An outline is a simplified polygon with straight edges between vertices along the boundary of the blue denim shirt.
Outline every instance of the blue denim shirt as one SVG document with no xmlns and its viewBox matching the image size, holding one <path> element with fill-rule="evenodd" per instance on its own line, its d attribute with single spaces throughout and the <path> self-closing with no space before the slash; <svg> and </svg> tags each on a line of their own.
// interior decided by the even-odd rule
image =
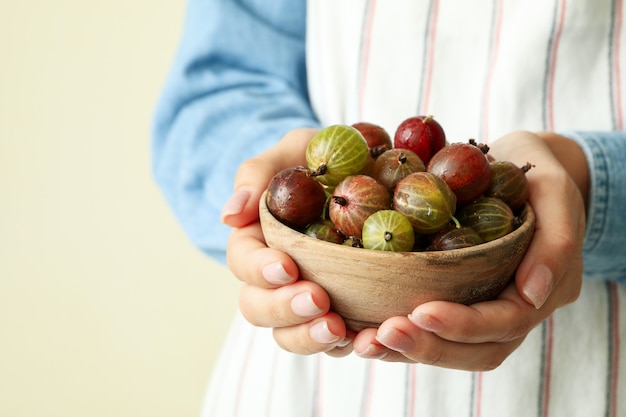
<svg viewBox="0 0 626 417">
<path fill-rule="evenodd" d="M 225 0 L 190 0 L 181 43 L 156 111 L 153 129 L 153 169 L 155 177 L 171 207 L 192 242 L 203 251 L 221 262 L 225 262 L 225 249 L 230 229 L 219 222 L 221 209 L 231 193 L 235 173 L 242 162 L 272 146 L 288 131 L 294 128 L 319 126 L 308 99 L 305 62 L 306 1 L 299 0 L 249 0 L 236 2 Z M 567 134 L 580 144 L 588 158 L 591 171 L 591 197 L 587 232 L 584 249 L 585 273 L 587 277 L 616 280 L 626 283 L 626 218 L 623 214 L 626 204 L 626 132 L 575 132 Z"/>
<path fill-rule="evenodd" d="M 590 192 L 586 233 L 583 251 L 585 277 L 613 280 L 626 284 L 626 132 L 621 131 L 613 132 L 573 132 L 564 134 L 575 140 L 581 147 L 586 155 L 590 171 Z"/>
<path fill-rule="evenodd" d="M 189 0 L 182 40 L 157 108 L 153 128 L 153 170 L 156 179 L 179 221 L 193 243 L 203 251 L 221 262 L 225 262 L 225 249 L 230 229 L 219 222 L 221 209 L 231 194 L 235 173 L 242 162 L 272 146 L 288 131 L 300 127 L 317 127 L 318 123 L 308 101 L 305 62 L 305 1 L 291 0 L 248 0 L 244 1 L 216 0 Z"/>
</svg>

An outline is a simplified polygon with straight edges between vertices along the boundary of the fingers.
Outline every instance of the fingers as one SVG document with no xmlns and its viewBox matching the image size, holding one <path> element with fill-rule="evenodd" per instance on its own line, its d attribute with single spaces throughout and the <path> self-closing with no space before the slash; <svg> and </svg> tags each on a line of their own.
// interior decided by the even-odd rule
<svg viewBox="0 0 626 417">
<path fill-rule="evenodd" d="M 437 301 L 426 303 L 419 306 L 408 316 L 408 320 L 424 331 L 431 332 L 443 339 L 459 343 L 476 344 L 493 342 L 498 343 L 505 343 L 522 338 L 542 321 L 550 315 L 554 308 L 549 302 L 540 311 L 527 303 L 519 294 L 513 282 L 503 292 L 496 300 L 479 303 L 469 306 L 449 302 Z"/>
<path fill-rule="evenodd" d="M 267 247 L 259 223 L 259 199 L 273 176 L 282 169 L 305 164 L 304 158 L 307 144 L 316 131 L 312 129 L 298 129 L 288 133 L 278 144 L 260 155 L 243 163 L 238 170 L 234 186 L 234 193 L 224 206 L 222 213 L 222 222 L 233 227 L 227 247 L 227 263 L 234 275 L 244 283 L 240 292 L 240 309 L 245 318 L 254 325 L 273 328 L 274 337 L 277 343 L 286 350 L 302 354 L 325 352 L 333 356 L 345 356 L 352 351 L 351 340 L 354 336 L 353 332 L 347 332 L 342 318 L 333 312 L 329 312 L 330 300 L 322 288 L 311 282 L 298 280 L 299 275 L 297 265 L 287 254 Z"/>
<path fill-rule="evenodd" d="M 312 354 L 322 352 L 327 352 L 333 356 L 344 356 L 350 353 L 351 349 L 350 344 L 350 340 L 346 338 L 346 330 L 344 322 L 336 313 L 330 312 L 323 316 L 303 324 L 287 327 L 274 327 L 273 332 L 274 338 L 280 347 L 288 351 L 300 354 Z"/>
<path fill-rule="evenodd" d="M 455 369 L 478 371 L 488 371 L 496 368 L 522 343 L 528 333 L 552 311 L 552 306 L 547 305 L 539 311 L 524 301 L 517 292 L 515 285 L 510 284 L 499 299 L 470 306 L 447 302 L 434 301 L 420 305 L 407 317 L 398 316 L 388 319 L 377 329 L 366 329 L 360 332 L 353 341 L 354 352 L 362 357 L 387 361 L 415 362 Z"/>
<path fill-rule="evenodd" d="M 320 287 L 309 281 L 299 281 L 290 285 L 273 289 L 266 289 L 250 285 L 244 285 L 240 292 L 240 309 L 245 318 L 253 325 L 264 327 L 286 327 L 302 323 L 323 315 L 329 311 L 330 301 L 327 295 Z"/>
<path fill-rule="evenodd" d="M 568 279 L 569 285 L 561 287 L 561 291 L 556 294 L 555 308 L 574 301 L 580 292 L 582 275 L 582 247 L 585 225 L 585 206 L 580 190 L 546 142 L 536 135 L 526 132 L 516 132 L 506 136 L 494 143 L 491 149 L 497 156 L 521 165 L 529 161 L 534 166 L 526 174 L 529 184 L 529 201 L 536 214 L 536 228 L 532 241 L 516 273 L 516 283 L 519 291 L 525 301 L 539 309 L 553 293 L 561 280 Z"/>
<path fill-rule="evenodd" d="M 399 352 L 394 351 L 386 347 L 376 340 L 377 329 L 373 328 L 369 328 L 361 331 L 356 336 L 353 341 L 353 345 L 355 354 L 366 359 L 376 359 L 388 361 L 407 361 L 407 358 Z"/>
<path fill-rule="evenodd" d="M 530 202 L 536 213 L 536 228 L 532 241 L 517 271 L 516 279 L 519 290 L 526 300 L 537 308 L 541 307 L 553 291 L 553 287 L 564 277 L 569 275 L 572 280 L 571 291 L 562 294 L 562 305 L 574 301 L 579 294 L 582 275 L 582 245 L 585 225 L 583 202 L 572 181 L 565 175 L 554 181 L 547 181 L 548 176 L 540 172 L 528 179 L 541 184 L 534 184 L 530 196 Z M 550 187 L 545 183 L 551 183 Z"/>
<path fill-rule="evenodd" d="M 285 252 L 266 247 L 260 224 L 254 223 L 245 227 L 233 229 L 229 238 L 226 255 L 229 268 L 236 277 L 247 284 L 254 285 L 264 288 L 273 288 L 295 282 L 299 275 L 297 265 Z"/>
<path fill-rule="evenodd" d="M 540 161 L 542 168 L 533 168 L 527 174 L 530 186 L 529 200 L 536 214 L 536 227 L 532 241 L 517 271 L 516 280 L 520 292 L 525 300 L 539 309 L 553 292 L 554 287 L 565 277 L 571 280 L 569 288 L 559 294 L 561 305 L 574 301 L 578 296 L 581 287 L 582 271 L 582 246 L 585 224 L 585 208 L 578 189 L 569 176 L 560 168 L 559 163 L 547 158 Z"/>
<path fill-rule="evenodd" d="M 384 322 L 377 331 L 376 341 L 390 349 L 402 353 L 405 358 L 420 363 L 454 369 L 462 369 L 472 371 L 486 371 L 495 369 L 521 344 L 524 338 L 517 339 L 503 343 L 488 342 L 482 343 L 461 343 L 444 339 L 433 333 L 417 328 L 407 317 L 394 317 Z"/>
<path fill-rule="evenodd" d="M 474 371 L 488 371 L 497 368 L 523 341 L 524 337 L 504 343 L 491 342 L 470 344 L 447 340 L 432 332 L 426 331 L 417 327 L 406 317 L 397 316 L 387 320 L 377 329 L 367 329 L 360 332 L 353 341 L 354 352 L 361 357 L 392 362 L 420 363 L 453 369 L 460 369 Z"/>
<path fill-rule="evenodd" d="M 284 253 L 265 246 L 258 223 L 233 231 L 233 236 L 229 242 L 228 259 L 231 270 L 245 284 L 241 287 L 239 303 L 242 314 L 253 325 L 274 328 L 274 336 L 278 344 L 286 350 L 301 354 L 324 352 L 337 357 L 344 356 L 352 352 L 351 338 L 346 331 L 344 322 L 337 314 L 329 312 L 330 301 L 326 292 L 318 285 L 309 281 L 297 280 L 298 273 L 296 264 Z M 239 258 L 245 261 L 238 262 Z"/>
<path fill-rule="evenodd" d="M 355 354 L 363 357 L 388 361 L 415 362 L 455 369 L 478 371 L 488 371 L 496 368 L 520 345 L 530 331 L 549 314 L 547 304 L 545 310 L 537 310 L 522 299 L 517 292 L 515 285 L 510 284 L 499 299 L 470 306 L 447 302 L 435 301 L 420 305 L 407 317 L 398 316 L 388 319 L 377 329 L 367 329 L 360 332 L 353 341 Z"/>
</svg>

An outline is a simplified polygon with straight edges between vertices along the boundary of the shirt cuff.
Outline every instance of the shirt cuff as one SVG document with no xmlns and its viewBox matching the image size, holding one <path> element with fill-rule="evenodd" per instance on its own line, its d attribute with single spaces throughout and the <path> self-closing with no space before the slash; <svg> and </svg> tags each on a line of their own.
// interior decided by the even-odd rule
<svg viewBox="0 0 626 417">
<path fill-rule="evenodd" d="M 577 142 L 586 156 L 589 168 L 590 178 L 590 191 L 587 215 L 587 223 L 583 250 L 584 274 L 586 278 L 616 281 L 626 285 L 626 137 L 626 132 L 613 131 L 611 132 L 566 132 L 562 134 Z"/>
</svg>

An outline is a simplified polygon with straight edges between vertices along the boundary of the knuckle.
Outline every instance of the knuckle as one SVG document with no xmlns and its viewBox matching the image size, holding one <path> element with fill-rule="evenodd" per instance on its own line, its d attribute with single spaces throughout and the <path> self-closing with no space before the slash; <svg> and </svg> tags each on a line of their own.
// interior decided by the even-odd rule
<svg viewBox="0 0 626 417">
<path fill-rule="evenodd" d="M 240 311 L 245 320 L 252 325 L 258 327 L 262 327 L 255 314 L 252 314 L 252 313 L 247 307 L 245 303 L 239 303 L 240 309 Z"/>
<path fill-rule="evenodd" d="M 504 336 L 497 341 L 502 342 L 507 342 L 515 340 L 523 337 L 527 335 L 530 330 L 530 326 L 526 323 L 510 328 L 508 332 Z"/>
<path fill-rule="evenodd" d="M 485 371 L 491 371 L 496 369 L 501 366 L 510 355 L 516 349 L 518 348 L 525 339 L 525 336 L 508 343 L 500 344 L 498 348 L 489 355 L 485 357 L 480 370 Z"/>
<path fill-rule="evenodd" d="M 258 327 L 264 327 L 261 321 L 259 320 L 257 315 L 252 313 L 249 309 L 245 303 L 240 303 L 240 311 L 245 320 L 249 322 L 252 325 Z"/>
<path fill-rule="evenodd" d="M 286 314 L 285 310 L 282 304 L 277 302 L 272 302 L 268 312 L 271 322 L 272 327 L 281 327 L 289 324 L 288 319 L 288 314 Z"/>
<path fill-rule="evenodd" d="M 280 335 L 277 331 L 277 329 L 273 329 L 273 337 L 278 346 L 282 349 L 288 352 L 293 353 L 297 353 L 295 354 L 301 353 L 294 349 L 287 343 L 285 341 Z"/>
<path fill-rule="evenodd" d="M 485 362 L 480 366 L 478 370 L 483 372 L 487 372 L 492 371 L 500 367 L 508 356 L 508 354 L 498 353 L 487 358 Z"/>
<path fill-rule="evenodd" d="M 311 342 L 310 338 L 300 333 L 304 330 L 301 326 L 296 328 L 273 328 L 273 337 L 278 346 L 288 352 L 303 355 L 310 355 L 322 352 L 324 350 L 318 349 L 315 343 Z"/>
<path fill-rule="evenodd" d="M 234 183 L 236 188 L 251 182 L 250 179 L 256 179 L 265 176 L 271 176 L 271 170 L 275 168 L 270 164 L 268 164 L 267 158 L 260 156 L 256 156 L 241 163 L 236 174 Z"/>
<path fill-rule="evenodd" d="M 434 366 L 443 365 L 444 351 L 440 348 L 436 348 L 434 349 L 428 349 L 422 353 L 419 362 L 427 365 Z"/>
</svg>

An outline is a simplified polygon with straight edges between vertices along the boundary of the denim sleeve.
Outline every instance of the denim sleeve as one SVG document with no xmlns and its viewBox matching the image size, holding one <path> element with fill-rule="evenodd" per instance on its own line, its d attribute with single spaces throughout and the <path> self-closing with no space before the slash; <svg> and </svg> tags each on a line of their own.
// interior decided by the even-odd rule
<svg viewBox="0 0 626 417">
<path fill-rule="evenodd" d="M 305 0 L 189 0 L 184 32 L 172 67 L 156 109 L 153 125 L 152 154 L 153 175 L 187 235 L 198 248 L 221 262 L 225 261 L 225 250 L 229 229 L 220 223 L 220 212 L 227 198 L 231 195 L 234 177 L 241 162 L 272 146 L 289 130 L 299 127 L 316 127 L 318 123 L 309 104 L 306 86 L 305 53 Z"/>
<path fill-rule="evenodd" d="M 583 251 L 585 277 L 598 279 L 611 280 L 626 284 L 626 132 L 620 131 L 613 132 L 568 132 L 564 134 L 576 141 L 584 151 L 589 165 L 590 175 L 590 192 L 586 233 Z"/>
</svg>

